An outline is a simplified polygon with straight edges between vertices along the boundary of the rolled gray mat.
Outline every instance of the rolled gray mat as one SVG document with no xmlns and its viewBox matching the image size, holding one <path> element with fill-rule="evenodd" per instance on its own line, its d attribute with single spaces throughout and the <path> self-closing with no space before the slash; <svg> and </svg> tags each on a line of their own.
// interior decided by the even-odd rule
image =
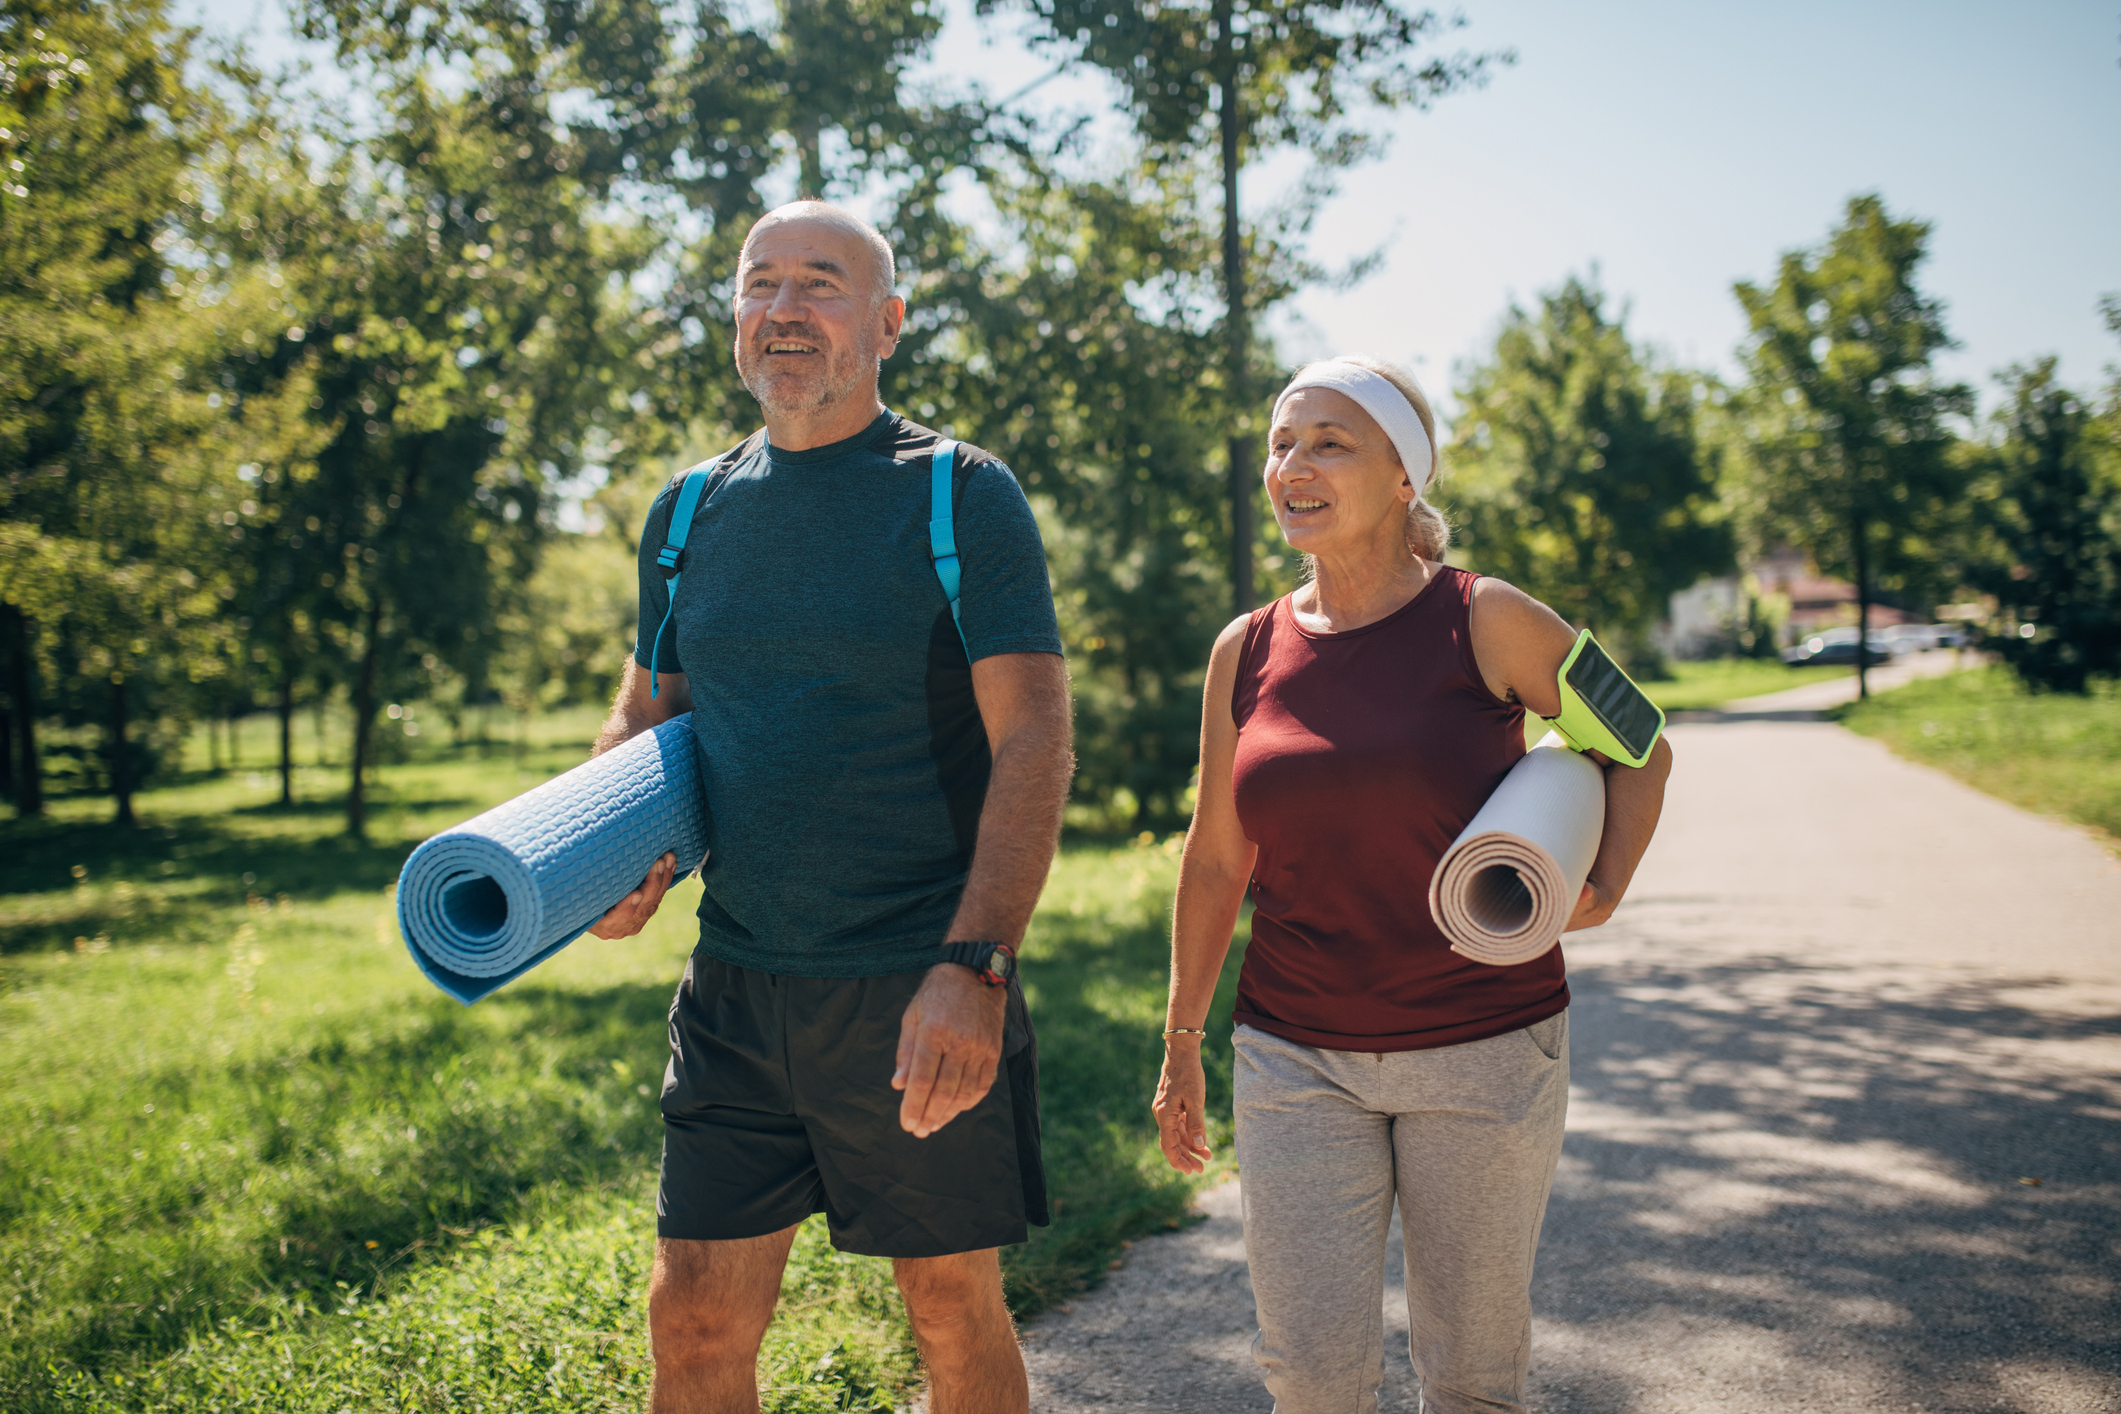
<svg viewBox="0 0 2121 1414">
<path fill-rule="evenodd" d="M 414 850 L 399 875 L 397 904 L 401 931 L 413 959 L 438 987 L 467 1005 L 530 969 L 572 942 L 643 881 L 654 862 L 667 851 L 677 854 L 679 878 L 702 865 L 706 849 L 707 811 L 690 713 L 645 732 L 494 809 L 428 839 Z"/>
<path fill-rule="evenodd" d="M 1515 765 L 1439 862 L 1430 886 L 1431 913 L 1456 952 L 1480 963 L 1502 966 L 1522 963 L 1541 956 L 1558 943 L 1591 868 L 1602 837 L 1605 802 L 1604 770 L 1550 733 Z"/>
</svg>

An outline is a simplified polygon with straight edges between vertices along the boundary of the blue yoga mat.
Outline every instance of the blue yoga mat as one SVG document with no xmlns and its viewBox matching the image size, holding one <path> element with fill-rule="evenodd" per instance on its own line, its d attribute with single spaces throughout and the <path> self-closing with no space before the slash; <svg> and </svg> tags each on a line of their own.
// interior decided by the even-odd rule
<svg viewBox="0 0 2121 1414">
<path fill-rule="evenodd" d="M 437 986 L 468 1006 L 567 946 L 636 886 L 663 853 L 676 853 L 680 878 L 700 866 L 705 854 L 707 811 L 689 713 L 662 724 L 484 814 L 425 840 L 408 858 L 397 883 L 400 930 L 416 963 Z"/>
</svg>

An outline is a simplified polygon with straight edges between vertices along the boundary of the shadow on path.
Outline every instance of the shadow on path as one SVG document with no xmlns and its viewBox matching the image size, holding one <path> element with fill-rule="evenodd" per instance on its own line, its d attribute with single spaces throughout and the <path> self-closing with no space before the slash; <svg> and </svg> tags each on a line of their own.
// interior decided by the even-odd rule
<svg viewBox="0 0 2121 1414">
<path fill-rule="evenodd" d="M 1835 968 L 1757 959 L 1681 970 L 1643 963 L 1581 968 L 1574 979 L 1572 1125 L 1545 1230 L 1535 1293 L 1539 1406 L 1553 1412 L 1757 1407 L 1788 1398 L 1812 1409 L 2074 1410 L 2121 1406 L 2116 1257 L 2121 1231 L 2121 1086 L 2100 1060 L 2121 1034 L 2121 1017 L 2044 1004 L 2042 979 L 2011 984 L 1904 968 Z M 1642 1398 L 1643 1388 L 1692 1392 L 1691 1403 Z"/>
<path fill-rule="evenodd" d="M 1760 958 L 1680 969 L 1661 962 L 1590 963 L 1574 971 L 1571 1127 L 1544 1232 L 1536 1281 L 1532 1408 L 1550 1414 L 1749 1414 L 1768 1409 L 2059 1414 L 2121 1408 L 2117 1247 L 2121 1244 L 2121 1081 L 2110 1064 L 2121 1022 L 2038 978 L 2001 985 L 1931 970 L 1816 966 Z M 1248 1351 L 1252 1314 L 1235 1190 L 1208 1195 L 1209 1220 L 1191 1232 L 1143 1245 L 1107 1288 L 1026 1332 L 1042 1409 L 1074 1411 L 1265 1411 L 1270 1405 Z M 1386 1412 L 1417 1409 L 1395 1250 L 1386 1298 Z"/>
</svg>

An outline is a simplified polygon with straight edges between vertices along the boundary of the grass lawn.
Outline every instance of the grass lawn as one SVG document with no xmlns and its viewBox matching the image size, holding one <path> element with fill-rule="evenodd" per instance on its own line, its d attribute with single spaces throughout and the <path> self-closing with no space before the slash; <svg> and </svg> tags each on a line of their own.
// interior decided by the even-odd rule
<svg viewBox="0 0 2121 1414">
<path fill-rule="evenodd" d="M 414 842 L 584 758 L 593 716 L 546 717 L 484 752 L 422 737 L 380 775 L 368 843 L 340 835 L 339 772 L 305 767 L 291 809 L 246 741 L 242 771 L 194 774 L 137 798 L 142 828 L 116 830 L 105 799 L 58 799 L 44 821 L 0 821 L 0 1272 L 0 1407 L 12 1411 L 636 1410 L 646 1387 L 644 1319 L 667 1004 L 693 936 L 688 885 L 642 936 L 616 944 L 587 939 L 471 1009 L 446 999 L 417 973 L 397 937 L 389 885 Z M 1055 1303 L 1095 1279 L 1128 1238 L 1180 1223 L 1194 1186 L 1161 1165 L 1146 1108 L 1160 1051 L 1166 915 L 1177 862 L 1170 841 L 1067 851 L 1056 868 L 1025 950 L 1025 975 L 1039 1036 L 1054 1224 L 1005 1256 L 1012 1302 L 1021 1314 Z M 919 1373 L 886 1263 L 834 1253 L 814 1219 L 799 1240 L 763 1364 L 767 1409 L 893 1410 L 917 1387 Z M 1227 1113 L 1228 1055 L 1210 1073 Z M 1216 1018 L 1228 1020 L 1235 955 Z"/>
<path fill-rule="evenodd" d="M 2028 693 L 2006 669 L 1994 667 L 1911 683 L 1836 710 L 1839 720 L 1851 729 L 1887 742 L 1898 754 L 1945 771 L 1980 789 L 2029 810 L 2092 827 L 2121 849 L 2121 684 L 2102 682 L 2086 697 Z"/>
<path fill-rule="evenodd" d="M 1756 659 L 1728 659 L 1697 662 L 1672 662 L 1669 669 L 1673 676 L 1663 680 L 1644 680 L 1639 685 L 1666 712 L 1713 707 L 1729 701 L 1763 695 L 1830 678 L 1846 676 L 1853 670 L 1846 667 L 1790 667 L 1775 661 Z"/>
</svg>

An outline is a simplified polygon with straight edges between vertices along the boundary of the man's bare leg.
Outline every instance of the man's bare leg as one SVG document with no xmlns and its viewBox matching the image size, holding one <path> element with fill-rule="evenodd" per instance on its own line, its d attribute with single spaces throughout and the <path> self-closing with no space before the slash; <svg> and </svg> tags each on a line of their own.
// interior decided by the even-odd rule
<svg viewBox="0 0 2121 1414">
<path fill-rule="evenodd" d="M 894 1270 L 929 1378 L 931 1414 L 1029 1414 L 1027 1376 L 1013 1323 L 1004 1304 L 997 1249 L 986 1249 L 944 1257 L 894 1260 Z"/>
<path fill-rule="evenodd" d="M 657 1239 L 649 1295 L 649 1321 L 655 1369 L 649 1404 L 651 1414 L 758 1414 L 756 1363 L 762 1337 L 773 1315 L 782 1275 L 797 1228 L 793 1227 L 758 1238 L 724 1241 Z"/>
</svg>

